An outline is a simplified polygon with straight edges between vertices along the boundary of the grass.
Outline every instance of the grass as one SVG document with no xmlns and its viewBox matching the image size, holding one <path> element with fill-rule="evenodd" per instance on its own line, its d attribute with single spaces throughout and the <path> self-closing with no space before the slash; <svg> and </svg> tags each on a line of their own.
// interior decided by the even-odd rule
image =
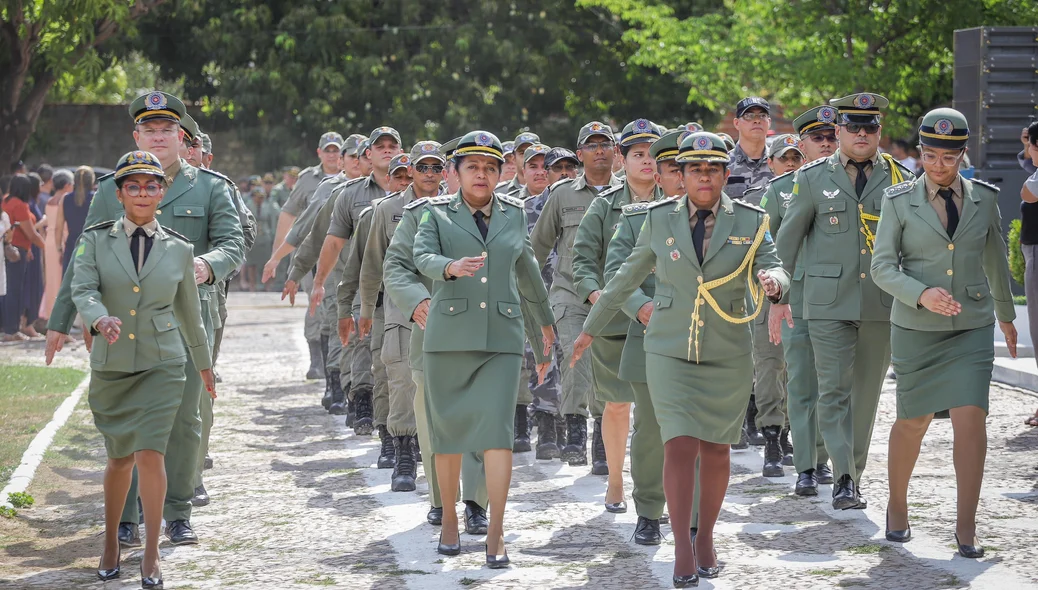
<svg viewBox="0 0 1038 590">
<path fill-rule="evenodd" d="M 817 569 L 809 570 L 807 574 L 819 576 L 833 577 L 843 574 L 842 569 L 836 568 L 838 569 Z"/>
<path fill-rule="evenodd" d="M 1025 296 L 1013 296 L 1013 300 L 1015 305 L 1025 305 L 1027 304 Z"/>
<path fill-rule="evenodd" d="M 27 508 L 32 506 L 35 500 L 31 495 L 23 492 L 14 492 L 8 494 L 8 501 L 14 508 Z"/>
<path fill-rule="evenodd" d="M 56 408 L 81 381 L 86 373 L 75 369 L 8 365 L 0 365 L 0 449 L 0 487 L 6 485 L 11 475 L 20 463 L 22 455 L 34 437 L 51 419 Z"/>
<path fill-rule="evenodd" d="M 858 555 L 875 554 L 880 553 L 888 549 L 888 547 L 880 544 L 865 544 L 867 545 L 862 545 L 851 547 L 847 550 L 852 554 Z"/>
</svg>

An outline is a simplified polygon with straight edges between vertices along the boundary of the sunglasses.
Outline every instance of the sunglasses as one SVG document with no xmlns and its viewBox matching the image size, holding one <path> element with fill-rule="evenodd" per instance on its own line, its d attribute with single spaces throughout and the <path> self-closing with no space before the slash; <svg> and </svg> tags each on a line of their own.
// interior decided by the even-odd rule
<svg viewBox="0 0 1038 590">
<path fill-rule="evenodd" d="M 859 124 L 849 123 L 842 126 L 850 133 L 855 135 L 864 130 L 866 134 L 871 135 L 878 133 L 880 129 L 880 125 L 870 124 Z"/>
<path fill-rule="evenodd" d="M 816 133 L 807 135 L 807 138 L 814 143 L 833 143 L 837 142 L 835 133 Z"/>
<path fill-rule="evenodd" d="M 439 174 L 443 172 L 445 166 L 441 165 L 417 164 L 414 167 L 415 170 L 420 173 L 428 173 Z"/>
<path fill-rule="evenodd" d="M 592 143 L 586 143 L 579 147 L 582 150 L 586 150 L 592 152 L 599 151 L 597 150 L 601 149 L 606 151 L 614 149 L 614 142 L 608 141 Z"/>
<path fill-rule="evenodd" d="M 154 183 L 150 183 L 143 187 L 140 185 L 132 183 L 127 183 L 122 186 L 122 192 L 131 197 L 136 197 L 141 194 L 142 190 L 150 197 L 155 197 L 161 194 L 163 188 L 160 184 Z"/>
</svg>

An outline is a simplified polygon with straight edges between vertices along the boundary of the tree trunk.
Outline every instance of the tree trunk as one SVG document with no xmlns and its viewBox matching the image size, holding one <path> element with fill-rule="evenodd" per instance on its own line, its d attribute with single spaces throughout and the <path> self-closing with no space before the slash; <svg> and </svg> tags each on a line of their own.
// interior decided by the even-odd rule
<svg viewBox="0 0 1038 590">
<path fill-rule="evenodd" d="M 26 146 L 30 137 L 35 130 L 36 124 L 45 102 L 47 94 L 57 80 L 52 76 L 46 76 L 46 79 L 40 80 L 26 96 L 22 99 L 13 113 L 0 112 L 0 171 L 0 175 L 9 173 L 11 164 L 18 161 Z"/>
</svg>

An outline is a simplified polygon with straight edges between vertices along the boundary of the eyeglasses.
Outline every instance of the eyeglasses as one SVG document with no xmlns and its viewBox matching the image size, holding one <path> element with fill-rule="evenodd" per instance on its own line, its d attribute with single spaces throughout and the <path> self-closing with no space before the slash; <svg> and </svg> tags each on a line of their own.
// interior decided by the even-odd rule
<svg viewBox="0 0 1038 590">
<path fill-rule="evenodd" d="M 850 133 L 856 135 L 861 131 L 864 130 L 866 134 L 871 135 L 878 133 L 880 129 L 880 125 L 870 124 L 859 124 L 849 123 L 842 126 Z"/>
<path fill-rule="evenodd" d="M 834 143 L 837 141 L 834 133 L 813 133 L 806 136 L 814 143 Z"/>
<path fill-rule="evenodd" d="M 603 141 L 605 142 L 587 143 L 583 144 L 580 148 L 583 152 L 584 150 L 592 152 L 597 151 L 600 149 L 605 151 L 612 150 L 614 147 L 615 143 L 611 141 Z"/>
<path fill-rule="evenodd" d="M 924 151 L 921 155 L 921 160 L 926 164 L 934 164 L 939 161 L 946 167 L 955 167 L 959 165 L 963 152 L 959 152 L 958 154 L 939 154 L 929 151 Z"/>
<path fill-rule="evenodd" d="M 413 166 L 415 170 L 420 173 L 428 173 L 439 174 L 443 172 L 445 166 L 441 165 L 417 164 Z"/>
<path fill-rule="evenodd" d="M 739 118 L 745 121 L 749 122 L 760 121 L 764 121 L 770 119 L 770 115 L 767 113 L 755 113 L 751 112 L 749 113 L 745 113 Z"/>
<path fill-rule="evenodd" d="M 560 163 L 558 164 L 554 164 L 550 167 L 550 171 L 558 173 L 575 171 L 577 170 L 577 166 L 571 163 Z"/>
<path fill-rule="evenodd" d="M 163 189 L 162 185 L 155 183 L 149 183 L 143 187 L 140 185 L 132 183 L 127 183 L 122 186 L 122 192 L 128 196 L 133 197 L 139 196 L 143 190 L 149 197 L 155 197 L 160 195 Z"/>
</svg>

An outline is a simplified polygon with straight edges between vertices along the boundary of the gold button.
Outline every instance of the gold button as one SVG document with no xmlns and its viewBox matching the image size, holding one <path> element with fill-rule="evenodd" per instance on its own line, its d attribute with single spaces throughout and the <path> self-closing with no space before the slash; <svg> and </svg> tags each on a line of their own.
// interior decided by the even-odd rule
<svg viewBox="0 0 1038 590">
<path fill-rule="evenodd" d="M 701 327 L 705 325 L 705 322 L 703 320 L 699 320 L 698 323 L 699 326 Z"/>
<path fill-rule="evenodd" d="M 643 331 L 643 335 L 646 334 L 646 330 L 644 328 Z"/>
<path fill-rule="evenodd" d="M 829 207 L 829 211 L 831 212 L 835 210 L 834 209 L 833 207 Z"/>
<path fill-rule="evenodd" d="M 952 276 L 953 275 L 953 271 L 952 269 L 948 269 L 946 273 L 948 276 Z"/>
<path fill-rule="evenodd" d="M 865 279 L 866 278 L 866 274 L 865 273 L 861 273 L 860 276 L 861 279 Z"/>
<path fill-rule="evenodd" d="M 486 307 L 486 302 L 481 302 L 480 304 L 480 308 L 483 309 L 487 308 Z"/>
<path fill-rule="evenodd" d="M 134 286 L 132 291 L 136 293 L 140 291 L 140 288 L 138 286 Z"/>
<path fill-rule="evenodd" d="M 701 305 L 705 303 L 705 300 L 701 298 L 700 297 L 697 301 L 698 304 Z"/>
<path fill-rule="evenodd" d="M 947 247 L 949 251 L 950 250 L 954 250 L 955 248 L 954 244 L 949 243 Z"/>
<path fill-rule="evenodd" d="M 167 327 L 171 327 L 171 323 L 167 323 Z"/>
<path fill-rule="evenodd" d="M 157 209 L 159 210 L 156 210 L 156 214 L 159 215 L 163 214 L 161 209 Z"/>
<path fill-rule="evenodd" d="M 655 273 L 656 272 L 656 268 L 654 265 L 651 269 L 651 273 Z"/>
<path fill-rule="evenodd" d="M 697 276 L 697 282 L 701 284 L 703 283 L 703 277 L 701 276 Z"/>
<path fill-rule="evenodd" d="M 134 310 L 130 310 L 130 314 L 131 316 L 135 316 L 136 315 L 136 311 Z"/>
<path fill-rule="evenodd" d="M 455 308 L 452 305 L 450 308 L 449 306 L 449 311 L 453 312 Z"/>
<path fill-rule="evenodd" d="M 134 340 L 135 338 L 134 334 L 130 333 L 128 337 L 129 337 L 130 340 Z"/>
<path fill-rule="evenodd" d="M 488 255 L 486 251 L 483 251 L 481 254 L 482 257 L 486 257 Z"/>
<path fill-rule="evenodd" d="M 512 308 L 508 308 L 507 311 L 508 313 L 512 313 Z"/>
<path fill-rule="evenodd" d="M 866 249 L 862 249 L 861 252 L 862 255 L 866 254 Z"/>
<path fill-rule="evenodd" d="M 187 215 L 188 214 L 191 214 L 191 210 L 186 210 Z"/>
<path fill-rule="evenodd" d="M 487 277 L 482 277 L 481 279 L 481 283 L 486 283 L 487 281 Z"/>
</svg>

